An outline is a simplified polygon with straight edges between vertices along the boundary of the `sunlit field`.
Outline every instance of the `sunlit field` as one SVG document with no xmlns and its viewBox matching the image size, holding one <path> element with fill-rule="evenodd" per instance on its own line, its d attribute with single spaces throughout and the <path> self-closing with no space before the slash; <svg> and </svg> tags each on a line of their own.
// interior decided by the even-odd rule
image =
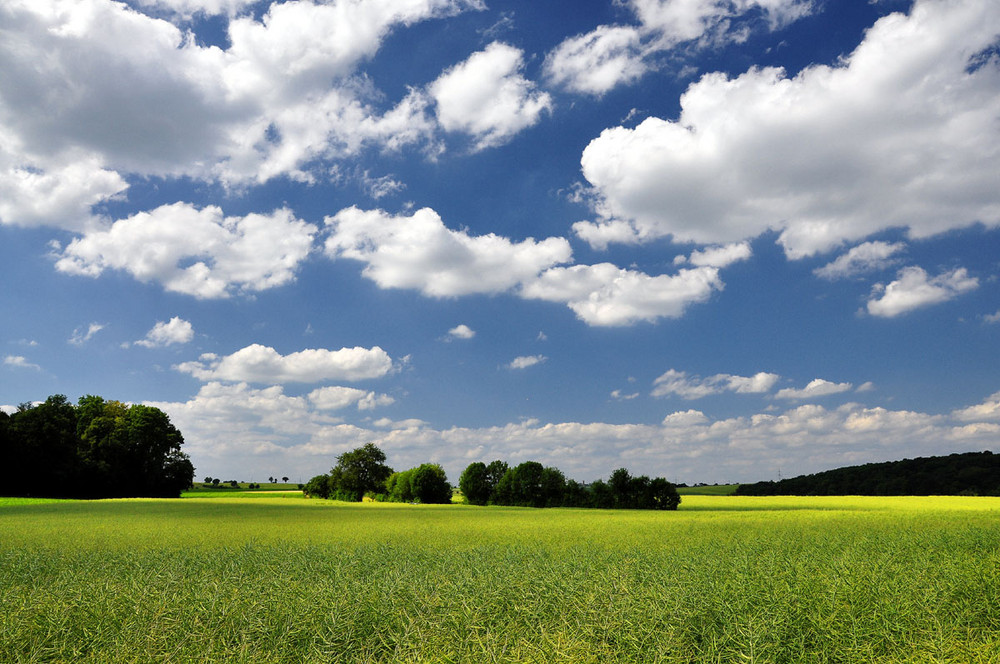
<svg viewBox="0 0 1000 664">
<path fill-rule="evenodd" d="M 38 501 L 0 498 L 0 662 L 147 662 L 1000 662 L 1000 498 L 763 498 L 686 495 L 678 512 L 616 511 L 338 503 L 303 499 L 298 493 L 233 493 L 176 500 Z"/>
</svg>

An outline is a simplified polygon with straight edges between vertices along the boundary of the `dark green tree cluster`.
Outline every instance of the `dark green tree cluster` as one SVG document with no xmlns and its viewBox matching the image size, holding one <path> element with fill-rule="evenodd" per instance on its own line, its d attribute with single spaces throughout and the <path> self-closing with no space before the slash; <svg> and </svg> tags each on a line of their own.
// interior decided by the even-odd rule
<svg viewBox="0 0 1000 664">
<path fill-rule="evenodd" d="M 460 477 L 459 486 L 468 503 L 476 505 L 497 505 L 539 507 L 574 507 L 675 510 L 681 501 L 675 486 L 663 478 L 633 477 L 624 467 L 614 471 L 607 483 L 601 479 L 587 486 L 566 477 L 559 469 L 528 461 L 512 468 L 502 461 L 494 461 L 489 464 L 474 462 L 467 467 Z"/>
<path fill-rule="evenodd" d="M 979 453 L 965 453 L 845 467 L 823 472 L 780 480 L 739 485 L 736 495 L 1000 495 L 1000 456 L 986 451 Z"/>
<path fill-rule="evenodd" d="M 81 398 L 75 407 L 64 395 L 53 395 L 40 405 L 23 404 L 11 416 L 0 411 L 0 466 L 9 472 L 0 490 L 7 495 L 85 498 L 118 497 L 176 497 L 193 483 L 194 468 L 186 454 L 180 451 L 184 439 L 164 412 L 154 407 L 126 404 L 90 395 Z"/>
<path fill-rule="evenodd" d="M 366 496 L 375 500 L 402 502 L 447 503 L 451 501 L 452 490 L 443 468 L 436 464 L 426 464 L 401 472 L 395 472 L 385 464 L 386 454 L 372 442 L 340 455 L 330 473 L 313 477 L 302 489 L 307 496 L 355 502 L 360 501 Z"/>
<path fill-rule="evenodd" d="M 452 488 L 448 482 L 444 469 L 438 464 L 425 463 L 405 471 L 393 473 L 386 482 L 384 498 L 391 502 L 417 502 L 429 504 L 447 504 L 451 502 Z"/>
</svg>

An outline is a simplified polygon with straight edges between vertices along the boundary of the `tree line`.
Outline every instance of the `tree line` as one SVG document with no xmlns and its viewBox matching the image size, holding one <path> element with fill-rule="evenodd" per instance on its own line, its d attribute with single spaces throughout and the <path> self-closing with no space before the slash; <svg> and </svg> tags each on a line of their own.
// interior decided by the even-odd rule
<svg viewBox="0 0 1000 664">
<path fill-rule="evenodd" d="M 336 457 L 338 462 L 329 473 L 315 476 L 305 485 L 303 491 L 308 496 L 353 502 L 361 501 L 366 497 L 371 500 L 393 502 L 418 502 L 432 504 L 445 504 L 451 502 L 452 488 L 442 467 L 437 464 L 425 464 L 398 473 L 385 464 L 386 454 L 372 442 Z"/>
<path fill-rule="evenodd" d="M 737 495 L 960 495 L 1000 496 L 1000 456 L 986 452 L 955 454 L 945 456 L 925 457 L 847 467 L 775 481 L 741 484 L 736 491 Z"/>
<path fill-rule="evenodd" d="M 558 468 L 546 467 L 535 461 L 527 461 L 513 467 L 502 461 L 496 460 L 490 463 L 474 462 L 463 471 L 458 485 L 470 504 L 539 507 L 572 507 L 676 510 L 681 500 L 675 486 L 664 478 L 650 478 L 646 476 L 632 476 L 626 468 L 619 468 L 612 473 L 608 481 L 598 480 L 587 485 L 566 477 Z"/>
<path fill-rule="evenodd" d="M 539 507 L 582 507 L 628 509 L 676 509 L 681 500 L 674 485 L 664 478 L 634 477 L 624 468 L 616 469 L 605 483 L 602 479 L 586 485 L 568 478 L 557 468 L 544 466 L 536 461 L 527 461 L 511 468 L 506 462 L 497 460 L 490 463 L 474 462 L 463 471 L 459 481 L 459 488 L 469 504 Z M 310 496 L 355 502 L 367 498 L 378 501 L 436 503 L 451 503 L 452 489 L 441 465 L 428 463 L 398 473 L 385 464 L 385 453 L 371 442 L 364 446 L 338 456 L 337 463 L 329 473 L 313 477 L 304 487 L 304 492 Z"/>
<path fill-rule="evenodd" d="M 184 441 L 181 433 L 162 410 L 148 406 L 127 404 L 92 395 L 82 396 L 74 406 L 64 395 L 53 395 L 40 404 L 21 404 L 12 415 L 0 410 L 0 466 L 7 471 L 0 493 L 5 495 L 74 498 L 137 497 L 176 497 L 193 483 L 194 468 L 188 456 L 179 449 Z"/>
</svg>

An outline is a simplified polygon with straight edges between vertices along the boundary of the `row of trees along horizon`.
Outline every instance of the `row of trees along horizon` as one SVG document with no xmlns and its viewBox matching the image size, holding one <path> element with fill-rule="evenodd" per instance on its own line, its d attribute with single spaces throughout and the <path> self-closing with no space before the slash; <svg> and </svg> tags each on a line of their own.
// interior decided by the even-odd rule
<svg viewBox="0 0 1000 664">
<path fill-rule="evenodd" d="M 615 469 L 606 483 L 602 479 L 586 485 L 568 478 L 557 468 L 544 466 L 536 461 L 527 461 L 513 467 L 497 459 L 488 464 L 473 462 L 461 474 L 458 487 L 469 504 L 536 507 L 573 507 L 675 510 L 681 501 L 675 486 L 664 478 L 634 477 L 624 468 Z M 315 476 L 303 487 L 306 496 L 354 502 L 367 498 L 374 501 L 446 504 L 451 502 L 452 488 L 441 465 L 428 463 L 398 473 L 385 464 L 386 454 L 374 444 L 369 444 L 337 456 L 337 463 L 329 473 Z"/>
<path fill-rule="evenodd" d="M 123 403 L 92 395 L 81 397 L 75 406 L 63 395 L 53 395 L 40 404 L 21 404 L 13 415 L 0 410 L 0 468 L 17 470 L 8 473 L 0 492 L 12 496 L 72 498 L 149 497 L 177 497 L 193 483 L 194 467 L 187 455 L 179 450 L 184 441 L 181 433 L 162 410 L 149 406 Z"/>
</svg>

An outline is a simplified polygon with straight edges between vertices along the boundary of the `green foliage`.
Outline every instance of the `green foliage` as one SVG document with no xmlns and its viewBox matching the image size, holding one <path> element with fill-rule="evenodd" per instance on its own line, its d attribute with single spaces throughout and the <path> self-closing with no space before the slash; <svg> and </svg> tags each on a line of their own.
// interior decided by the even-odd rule
<svg viewBox="0 0 1000 664">
<path fill-rule="evenodd" d="M 983 495 L 1000 496 L 1000 456 L 987 451 L 980 453 L 970 453 L 912 459 L 840 468 L 815 474 L 785 479 L 777 482 L 771 481 L 739 485 L 737 495 Z"/>
<path fill-rule="evenodd" d="M 459 487 L 467 502 L 474 505 L 486 505 L 490 498 L 494 487 L 490 486 L 487 480 L 486 464 L 482 462 L 475 462 L 466 467 L 459 479 Z"/>
<path fill-rule="evenodd" d="M 425 463 L 414 469 L 411 481 L 413 493 L 418 502 L 429 504 L 451 504 L 452 488 L 447 479 L 444 469 L 438 464 Z"/>
<path fill-rule="evenodd" d="M 193 482 L 194 469 L 188 457 L 180 451 L 184 438 L 160 409 L 142 405 L 128 405 L 91 395 L 82 397 L 75 407 L 62 395 L 55 395 L 38 405 L 23 404 L 15 414 L 4 418 L 0 431 L 0 456 L 6 468 L 16 469 L 15 480 L 4 488 L 13 495 L 37 495 L 63 497 L 112 497 L 135 496 L 176 497 Z"/>
<path fill-rule="evenodd" d="M 338 464 L 329 473 L 329 498 L 351 502 L 359 502 L 367 492 L 378 493 L 384 489 L 386 480 L 393 474 L 392 469 L 385 464 L 386 458 L 385 453 L 373 443 L 368 443 L 364 446 L 342 454 L 337 457 Z"/>
<path fill-rule="evenodd" d="M 474 462 L 465 469 L 460 480 L 460 486 L 470 504 L 479 505 L 488 504 L 529 507 L 582 507 L 630 509 L 677 509 L 681 499 L 675 487 L 664 478 L 632 477 L 626 468 L 615 470 L 608 483 L 598 480 L 588 487 L 573 480 L 567 480 L 559 468 L 543 467 L 539 462 L 527 461 L 513 468 L 503 465 L 504 471 L 495 485 L 490 484 L 490 467 L 499 470 L 501 462 L 494 462 L 487 466 L 480 462 Z"/>
<path fill-rule="evenodd" d="M 306 483 L 303 489 L 304 494 L 309 497 L 324 498 L 328 498 L 330 490 L 329 474 L 322 474 L 313 477 Z"/>
<path fill-rule="evenodd" d="M 387 499 L 392 502 L 412 502 L 414 498 L 412 483 L 412 479 L 413 471 L 411 470 L 393 473 L 386 481 L 386 487 Z"/>
<path fill-rule="evenodd" d="M 450 504 L 453 490 L 447 480 L 444 469 L 439 464 L 423 464 L 417 467 L 401 472 L 393 473 L 386 482 L 386 500 L 393 502 L 417 502 L 429 504 Z"/>
</svg>

